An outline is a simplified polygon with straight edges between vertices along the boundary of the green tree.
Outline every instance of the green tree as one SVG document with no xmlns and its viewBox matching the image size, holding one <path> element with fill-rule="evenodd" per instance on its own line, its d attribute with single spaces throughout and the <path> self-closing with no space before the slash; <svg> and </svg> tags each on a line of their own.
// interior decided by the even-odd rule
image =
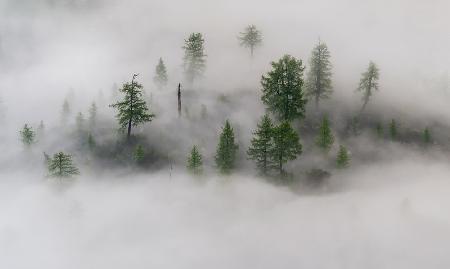
<svg viewBox="0 0 450 269">
<path fill-rule="evenodd" d="M 398 133 L 398 126 L 397 122 L 393 119 L 392 119 L 389 125 L 389 131 L 391 139 L 393 140 L 397 139 Z"/>
<path fill-rule="evenodd" d="M 306 99 L 304 98 L 303 87 L 303 69 L 302 62 L 289 55 L 285 55 L 277 62 L 271 62 L 272 70 L 262 77 L 261 81 L 263 94 L 261 98 L 264 104 L 267 105 L 270 111 L 276 114 L 279 119 L 286 121 L 291 121 L 297 118 L 304 118 Z"/>
<path fill-rule="evenodd" d="M 239 145 L 235 144 L 234 131 L 227 119 L 221 133 L 216 151 L 215 161 L 218 168 L 220 172 L 228 175 L 235 166 L 236 153 Z"/>
<path fill-rule="evenodd" d="M 322 122 L 319 129 L 319 133 L 316 139 L 316 145 L 320 148 L 325 152 L 328 153 L 332 146 L 334 142 L 334 137 L 331 130 L 329 121 L 327 117 L 323 117 Z"/>
<path fill-rule="evenodd" d="M 196 175 L 198 175 L 202 173 L 202 164 L 203 166 L 202 156 L 199 151 L 196 145 L 194 145 L 191 150 L 190 155 L 187 160 L 187 169 L 192 173 Z"/>
<path fill-rule="evenodd" d="M 257 130 L 253 134 L 254 136 L 251 141 L 251 145 L 248 150 L 247 153 L 250 159 L 255 161 L 258 168 L 263 175 L 267 174 L 270 167 L 270 152 L 273 147 L 273 129 L 274 127 L 272 121 L 267 114 L 262 117 L 260 122 L 257 126 Z"/>
<path fill-rule="evenodd" d="M 29 126 L 26 123 L 20 132 L 20 134 L 21 140 L 25 147 L 30 147 L 35 141 L 35 133 L 31 126 Z"/>
<path fill-rule="evenodd" d="M 68 154 L 64 154 L 63 152 L 59 152 L 54 155 L 52 159 L 51 157 L 48 163 L 48 169 L 49 175 L 50 177 L 63 178 L 68 178 L 79 174 L 79 170 L 78 169 L 73 163 L 72 156 Z"/>
<path fill-rule="evenodd" d="M 378 82 L 379 76 L 379 70 L 375 64 L 376 63 L 370 62 L 368 68 L 366 72 L 362 73 L 359 85 L 357 89 L 359 91 L 363 93 L 363 98 L 362 96 L 363 104 L 361 111 L 363 111 L 369 101 L 369 100 L 372 95 L 374 90 L 378 90 L 379 88 Z"/>
<path fill-rule="evenodd" d="M 89 122 L 89 126 L 91 130 L 95 127 L 97 120 L 97 106 L 95 102 L 92 102 L 92 103 L 89 109 L 89 119 L 88 117 Z"/>
<path fill-rule="evenodd" d="M 135 162 L 139 164 L 142 163 L 145 157 L 145 151 L 143 146 L 138 144 L 134 150 L 133 154 L 133 158 L 135 161 Z"/>
<path fill-rule="evenodd" d="M 79 112 L 76 117 L 76 123 L 77 131 L 80 132 L 84 131 L 85 127 L 85 120 L 84 116 L 82 112 Z"/>
<path fill-rule="evenodd" d="M 320 99 L 325 99 L 330 97 L 332 93 L 332 83 L 331 79 L 332 75 L 331 69 L 330 54 L 326 45 L 326 44 L 319 41 L 319 42 L 313 50 L 310 60 L 310 66 L 309 71 L 307 75 L 306 88 L 307 96 L 315 99 L 316 110 L 320 109 L 319 108 L 319 103 Z"/>
<path fill-rule="evenodd" d="M 109 106 L 118 109 L 117 119 L 122 130 L 126 128 L 127 130 L 127 138 L 129 141 L 131 134 L 131 130 L 132 126 L 136 127 L 137 126 L 144 123 L 149 122 L 154 118 L 154 114 L 150 113 L 146 104 L 142 97 L 142 91 L 143 87 L 135 80 L 138 75 L 134 74 L 131 82 L 123 84 L 123 87 L 119 90 L 126 95 L 123 100 Z"/>
<path fill-rule="evenodd" d="M 167 84 L 168 80 L 168 77 L 166 67 L 162 58 L 160 58 L 155 70 L 155 75 L 153 79 L 156 86 L 160 89 L 164 88 Z"/>
<path fill-rule="evenodd" d="M 204 52 L 204 40 L 201 33 L 192 33 L 185 41 L 183 48 L 185 52 L 184 57 L 184 69 L 185 75 L 189 83 L 192 84 L 196 78 L 202 75 L 205 69 L 206 65 L 206 55 Z"/>
<path fill-rule="evenodd" d="M 250 48 L 250 53 L 253 58 L 254 50 L 256 47 L 261 45 L 262 41 L 262 37 L 261 32 L 257 29 L 255 25 L 250 25 L 245 28 L 244 32 L 241 32 L 239 37 L 238 38 L 240 41 L 240 45 L 247 48 Z"/>
<path fill-rule="evenodd" d="M 348 152 L 344 145 L 340 145 L 336 160 L 336 164 L 338 168 L 344 168 L 349 166 L 350 162 L 350 157 Z"/>
<path fill-rule="evenodd" d="M 430 130 L 428 129 L 430 128 L 425 128 L 423 131 L 423 136 L 422 134 L 423 142 L 427 145 L 428 145 L 432 143 L 432 139 Z"/>
<path fill-rule="evenodd" d="M 282 175 L 284 174 L 283 165 L 288 161 L 296 159 L 298 155 L 302 153 L 302 146 L 300 143 L 298 134 L 295 131 L 287 121 L 283 121 L 280 125 L 273 128 L 273 146 L 270 152 L 270 158 L 272 163 L 272 167 L 278 170 L 279 174 Z"/>
</svg>

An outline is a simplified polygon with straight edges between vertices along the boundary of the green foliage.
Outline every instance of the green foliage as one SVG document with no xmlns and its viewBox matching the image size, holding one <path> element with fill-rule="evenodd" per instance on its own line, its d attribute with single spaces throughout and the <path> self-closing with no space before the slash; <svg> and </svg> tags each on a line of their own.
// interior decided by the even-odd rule
<svg viewBox="0 0 450 269">
<path fill-rule="evenodd" d="M 393 119 L 392 119 L 389 125 L 389 131 L 391 139 L 393 140 L 397 139 L 398 135 L 398 126 L 397 122 Z"/>
<path fill-rule="evenodd" d="M 202 173 L 202 164 L 203 166 L 202 156 L 199 151 L 197 147 L 197 146 L 194 145 L 191 150 L 190 155 L 187 160 L 187 169 L 193 174 L 198 175 Z"/>
<path fill-rule="evenodd" d="M 338 168 L 344 168 L 349 166 L 350 162 L 350 157 L 348 152 L 346 148 L 342 145 L 340 145 L 336 160 L 336 164 Z"/>
<path fill-rule="evenodd" d="M 235 166 L 236 153 L 239 145 L 235 144 L 234 132 L 228 120 L 226 120 L 225 125 L 222 130 L 216 152 L 215 161 L 218 168 L 220 172 L 228 175 Z"/>
<path fill-rule="evenodd" d="M 72 156 L 68 154 L 64 154 L 63 152 L 59 152 L 54 155 L 52 159 L 51 157 L 48 162 L 48 169 L 49 175 L 50 177 L 63 178 L 68 178 L 79 174 L 79 172 L 78 168 L 74 165 L 72 160 Z"/>
<path fill-rule="evenodd" d="M 261 33 L 256 27 L 255 25 L 250 25 L 245 28 L 244 32 L 241 32 L 239 37 L 238 38 L 240 41 L 240 45 L 247 48 L 250 48 L 250 53 L 253 58 L 254 50 L 257 46 L 260 46 L 262 42 L 262 38 Z"/>
<path fill-rule="evenodd" d="M 82 131 L 85 129 L 85 120 L 84 116 L 82 112 L 79 112 L 76 117 L 76 123 L 77 131 L 81 132 Z"/>
<path fill-rule="evenodd" d="M 422 139 L 423 137 L 423 142 L 428 145 L 429 144 L 433 143 L 432 142 L 431 132 L 430 132 L 429 128 L 425 128 L 423 132 Z"/>
<path fill-rule="evenodd" d="M 117 109 L 118 113 L 116 117 L 122 130 L 127 129 L 127 137 L 129 140 L 131 133 L 131 129 L 133 125 L 135 127 L 143 123 L 150 122 L 153 118 L 155 114 L 149 113 L 146 103 L 142 97 L 142 91 L 143 87 L 135 80 L 137 76 L 135 73 L 131 82 L 123 84 L 123 87 L 119 90 L 126 95 L 123 100 L 109 106 Z"/>
<path fill-rule="evenodd" d="M 162 58 L 160 58 L 155 70 L 155 74 L 154 79 L 153 77 L 154 82 L 159 89 L 161 89 L 166 86 L 168 81 L 168 77 L 166 67 Z"/>
<path fill-rule="evenodd" d="M 359 85 L 357 89 L 357 90 L 362 92 L 363 94 L 362 101 L 363 99 L 363 105 L 361 110 L 365 110 L 364 109 L 369 101 L 370 97 L 372 96 L 373 90 L 378 90 L 379 86 L 378 85 L 379 74 L 379 70 L 375 64 L 376 63 L 370 62 L 368 68 L 366 72 L 362 73 Z"/>
<path fill-rule="evenodd" d="M 321 125 L 319 129 L 319 133 L 316 139 L 316 145 L 324 151 L 324 152 L 328 153 L 332 146 L 334 142 L 334 137 L 331 130 L 328 118 L 325 116 L 322 121 Z"/>
<path fill-rule="evenodd" d="M 310 62 L 310 66 L 309 71 L 307 75 L 306 88 L 307 96 L 315 100 L 316 109 L 320 108 L 319 107 L 319 103 L 320 99 L 324 99 L 329 98 L 332 93 L 332 83 L 331 79 L 332 75 L 331 69 L 330 54 L 327 47 L 325 43 L 321 43 L 320 39 L 318 44 L 312 51 Z"/>
<path fill-rule="evenodd" d="M 376 128 L 376 134 L 379 139 L 385 138 L 384 137 L 384 131 L 383 127 L 381 123 L 377 123 Z"/>
<path fill-rule="evenodd" d="M 192 33 L 185 42 L 183 48 L 185 52 L 184 57 L 184 69 L 186 77 L 189 83 L 193 83 L 196 78 L 202 75 L 205 69 L 206 65 L 206 56 L 204 52 L 204 40 L 201 33 Z"/>
<path fill-rule="evenodd" d="M 32 128 L 33 127 L 28 126 L 26 123 L 20 132 L 20 134 L 21 140 L 24 145 L 24 146 L 29 147 L 35 142 L 35 133 Z"/>
<path fill-rule="evenodd" d="M 255 161 L 258 168 L 263 175 L 266 175 L 270 167 L 270 153 L 273 147 L 273 124 L 269 116 L 267 114 L 262 117 L 261 122 L 257 124 L 257 129 L 254 133 L 253 132 L 254 136 L 251 141 L 251 145 L 248 150 L 247 153 L 250 159 Z"/>
<path fill-rule="evenodd" d="M 296 159 L 298 155 L 302 153 L 302 146 L 299 141 L 299 136 L 287 121 L 280 123 L 280 125 L 273 128 L 273 146 L 270 151 L 270 157 L 272 164 L 272 168 L 276 168 L 281 176 L 284 173 L 283 166 L 288 161 Z"/>
<path fill-rule="evenodd" d="M 139 164 L 142 163 L 145 157 L 145 151 L 143 146 L 141 145 L 137 145 L 133 152 L 133 158 L 135 162 Z"/>
<path fill-rule="evenodd" d="M 289 55 L 285 55 L 277 62 L 271 62 L 272 69 L 266 76 L 262 76 L 261 82 L 263 95 L 261 98 L 264 104 L 267 105 L 270 111 L 276 114 L 279 119 L 286 121 L 291 121 L 297 118 L 303 118 L 305 114 L 306 99 L 304 98 L 303 87 L 303 69 L 302 62 Z"/>
<path fill-rule="evenodd" d="M 89 126 L 91 130 L 95 127 L 97 120 L 97 106 L 95 102 L 93 102 L 90 107 L 89 110 Z"/>
</svg>

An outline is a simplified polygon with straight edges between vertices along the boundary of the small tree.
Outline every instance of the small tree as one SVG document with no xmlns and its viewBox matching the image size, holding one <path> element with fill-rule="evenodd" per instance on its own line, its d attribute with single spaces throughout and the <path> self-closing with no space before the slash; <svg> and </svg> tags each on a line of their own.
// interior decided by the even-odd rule
<svg viewBox="0 0 450 269">
<path fill-rule="evenodd" d="M 241 32 L 239 37 L 238 38 L 240 41 L 240 45 L 247 48 L 250 48 L 250 53 L 253 58 L 254 50 L 257 46 L 260 46 L 262 42 L 262 38 L 261 33 L 256 27 L 255 25 L 250 25 L 245 28 L 244 32 Z"/>
<path fill-rule="evenodd" d="M 378 90 L 379 86 L 378 85 L 379 74 L 379 70 L 375 64 L 376 63 L 370 62 L 367 71 L 363 73 L 358 87 L 357 90 L 362 92 L 363 94 L 362 101 L 363 99 L 363 105 L 361 109 L 361 111 L 363 111 L 369 101 L 370 97 L 371 97 L 374 90 Z"/>
<path fill-rule="evenodd" d="M 206 55 L 204 52 L 204 40 L 201 33 L 192 33 L 185 41 L 183 48 L 185 52 L 184 57 L 184 69 L 185 75 L 189 83 L 192 84 L 196 78 L 202 75 L 205 69 L 206 65 Z"/>
<path fill-rule="evenodd" d="M 398 133 L 398 126 L 397 122 L 393 119 L 392 119 L 389 125 L 389 131 L 391 139 L 393 140 L 397 139 Z"/>
<path fill-rule="evenodd" d="M 131 134 L 131 130 L 132 126 L 137 126 L 144 123 L 149 122 L 154 118 L 154 114 L 150 113 L 146 104 L 146 103 L 142 97 L 142 85 L 135 81 L 137 74 L 134 74 L 131 82 L 123 84 L 123 87 L 119 90 L 126 95 L 123 100 L 109 106 L 118 109 L 117 119 L 122 130 L 127 128 L 127 138 L 129 141 Z"/>
<path fill-rule="evenodd" d="M 321 148 L 324 152 L 328 153 L 332 146 L 334 142 L 334 137 L 331 130 L 328 118 L 325 116 L 322 121 L 321 125 L 319 129 L 319 133 L 316 139 L 316 143 L 319 148 Z"/>
<path fill-rule="evenodd" d="M 330 97 L 332 93 L 332 87 L 331 80 L 332 74 L 331 69 L 330 54 L 326 45 L 326 44 L 319 41 L 319 42 L 313 50 L 310 60 L 310 68 L 307 77 L 306 85 L 307 95 L 315 100 L 316 110 L 320 109 L 319 108 L 319 101 L 322 99 L 326 99 Z"/>
<path fill-rule="evenodd" d="M 425 128 L 423 131 L 423 135 L 422 136 L 423 138 L 423 142 L 427 145 L 431 144 L 432 142 L 431 132 L 430 132 L 429 128 Z"/>
<path fill-rule="evenodd" d="M 187 169 L 192 173 L 196 175 L 198 175 L 202 173 L 202 164 L 203 166 L 202 156 L 199 151 L 196 145 L 194 145 L 191 150 L 190 155 L 187 160 Z"/>
<path fill-rule="evenodd" d="M 63 178 L 69 178 L 71 177 L 79 174 L 79 172 L 78 168 L 74 165 L 72 160 L 72 156 L 68 154 L 64 154 L 63 152 L 58 152 L 60 153 L 57 153 L 49 160 L 48 165 L 48 169 L 49 175 L 50 177 Z"/>
<path fill-rule="evenodd" d="M 156 86 L 160 89 L 164 88 L 167 84 L 168 80 L 168 77 L 166 67 L 162 58 L 160 58 L 155 70 L 155 75 L 153 79 Z"/>
<path fill-rule="evenodd" d="M 302 62 L 289 55 L 285 55 L 277 62 L 272 62 L 272 71 L 268 72 L 266 76 L 262 76 L 261 82 L 263 94 L 261 98 L 263 103 L 267 105 L 270 111 L 275 113 L 278 118 L 285 121 L 291 121 L 297 118 L 303 118 L 305 113 L 305 106 L 306 102 L 303 91 L 303 69 Z"/>
<path fill-rule="evenodd" d="M 254 133 L 253 132 L 254 136 L 251 141 L 251 145 L 248 150 L 247 153 L 250 159 L 255 161 L 256 165 L 262 174 L 266 175 L 270 167 L 270 152 L 273 146 L 273 124 L 269 116 L 267 114 L 262 117 L 261 122 L 257 124 L 257 129 Z"/>
<path fill-rule="evenodd" d="M 235 165 L 236 151 L 237 153 L 238 146 L 235 142 L 234 133 L 233 129 L 230 124 L 228 120 L 226 120 L 225 125 L 222 130 L 222 132 L 219 139 L 219 143 L 217 147 L 215 159 L 216 164 L 220 172 L 224 174 L 229 174 Z"/>
<path fill-rule="evenodd" d="M 299 141 L 299 136 L 287 121 L 286 121 L 277 126 L 273 130 L 273 146 L 270 152 L 270 158 L 272 163 L 272 167 L 278 170 L 279 174 L 282 175 L 284 174 L 283 165 L 288 161 L 296 159 L 298 155 L 302 153 L 302 146 Z"/>
<path fill-rule="evenodd" d="M 28 126 L 26 123 L 20 132 L 20 134 L 21 140 L 25 147 L 29 148 L 35 141 L 35 133 L 32 128 L 33 127 Z"/>
<path fill-rule="evenodd" d="M 89 126 L 91 130 L 93 129 L 96 124 L 97 120 L 97 106 L 95 102 L 92 102 L 92 103 L 89 109 Z"/>
<path fill-rule="evenodd" d="M 344 168 L 349 166 L 350 162 L 350 157 L 348 152 L 346 148 L 342 145 L 340 145 L 336 160 L 337 167 L 340 168 Z"/>
<path fill-rule="evenodd" d="M 135 161 L 135 162 L 139 164 L 142 163 L 145 157 L 145 153 L 144 149 L 142 145 L 137 145 L 133 153 L 133 158 Z"/>
</svg>

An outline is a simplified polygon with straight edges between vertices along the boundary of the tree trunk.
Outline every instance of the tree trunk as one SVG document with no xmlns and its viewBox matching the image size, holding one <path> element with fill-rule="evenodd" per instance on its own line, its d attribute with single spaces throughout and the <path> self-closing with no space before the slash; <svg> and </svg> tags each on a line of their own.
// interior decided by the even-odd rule
<svg viewBox="0 0 450 269">
<path fill-rule="evenodd" d="M 131 136 L 131 132 L 132 122 L 131 117 L 128 123 L 127 136 L 127 140 L 129 141 Z"/>
<path fill-rule="evenodd" d="M 178 88 L 178 116 L 181 117 L 181 83 L 179 83 Z"/>
</svg>

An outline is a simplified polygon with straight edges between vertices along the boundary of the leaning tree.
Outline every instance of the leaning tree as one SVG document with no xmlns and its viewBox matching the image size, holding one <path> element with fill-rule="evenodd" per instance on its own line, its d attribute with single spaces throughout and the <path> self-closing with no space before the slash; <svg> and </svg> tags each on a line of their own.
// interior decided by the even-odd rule
<svg viewBox="0 0 450 269">
<path fill-rule="evenodd" d="M 359 91 L 363 93 L 363 98 L 362 96 L 363 104 L 361 110 L 362 111 L 364 110 L 369 101 L 370 97 L 371 97 L 374 90 L 378 90 L 379 86 L 378 84 L 379 74 L 379 70 L 375 64 L 376 63 L 370 62 L 368 68 L 366 72 L 362 73 L 359 85 L 357 89 L 357 91 Z"/>
</svg>

